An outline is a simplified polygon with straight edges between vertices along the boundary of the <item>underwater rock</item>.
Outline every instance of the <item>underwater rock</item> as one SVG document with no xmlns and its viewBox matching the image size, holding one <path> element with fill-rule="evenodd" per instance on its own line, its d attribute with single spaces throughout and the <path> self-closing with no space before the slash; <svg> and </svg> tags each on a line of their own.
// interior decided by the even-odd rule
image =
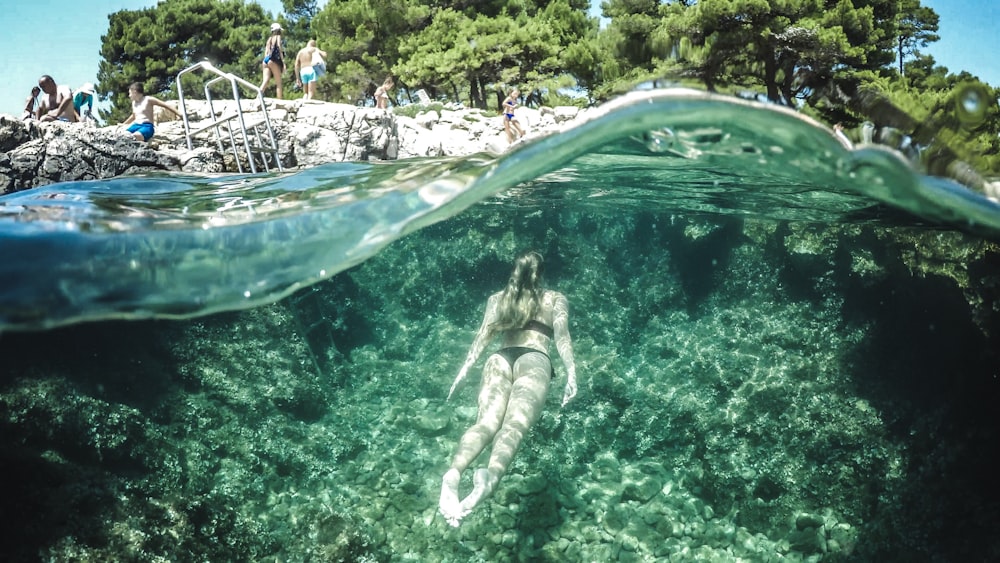
<svg viewBox="0 0 1000 563">
<path fill-rule="evenodd" d="M 414 425 L 420 433 L 430 437 L 440 436 L 446 433 L 450 426 L 450 421 L 446 414 L 438 412 L 432 413 L 424 411 L 416 415 L 413 420 Z"/>
<path fill-rule="evenodd" d="M 795 530 L 788 534 L 788 540 L 792 549 L 807 554 L 822 553 L 827 551 L 827 547 L 825 534 L 821 528 L 816 528 L 808 527 L 802 530 Z"/>
<path fill-rule="evenodd" d="M 649 502 L 661 489 L 661 485 L 654 478 L 647 476 L 642 476 L 637 480 L 630 480 L 625 482 L 622 498 L 626 501 L 631 500 L 641 503 Z"/>
<path fill-rule="evenodd" d="M 524 477 L 517 486 L 519 494 L 527 496 L 537 494 L 545 490 L 548 485 L 548 482 L 544 475 L 538 474 L 535 474 Z"/>
<path fill-rule="evenodd" d="M 814 514 L 802 514 L 797 517 L 795 521 L 796 528 L 801 531 L 810 528 L 814 528 L 818 529 L 824 525 L 824 521 L 822 517 Z"/>
<path fill-rule="evenodd" d="M 630 500 L 645 503 L 656 497 L 663 487 L 663 481 L 659 478 L 663 469 L 652 463 L 640 463 L 627 466 L 623 472 L 622 479 L 623 489 L 622 498 L 625 502 Z"/>
</svg>

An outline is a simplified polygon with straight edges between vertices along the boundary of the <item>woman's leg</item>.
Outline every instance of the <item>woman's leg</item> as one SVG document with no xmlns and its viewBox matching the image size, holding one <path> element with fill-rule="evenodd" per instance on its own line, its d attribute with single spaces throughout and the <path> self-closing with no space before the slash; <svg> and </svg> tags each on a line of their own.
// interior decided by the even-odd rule
<svg viewBox="0 0 1000 563">
<path fill-rule="evenodd" d="M 462 516 L 458 496 L 458 487 L 461 474 L 494 438 L 503 421 L 512 387 L 510 372 L 510 368 L 501 356 L 493 355 L 487 361 L 483 370 L 483 381 L 478 400 L 479 408 L 477 422 L 464 433 L 458 444 L 450 468 L 443 477 L 440 501 L 440 511 L 452 526 L 457 526 Z"/>
<path fill-rule="evenodd" d="M 466 515 L 485 498 L 489 496 L 509 466 L 524 436 L 539 417 L 544 406 L 551 377 L 551 366 L 549 358 L 541 353 L 531 353 L 521 356 L 515 363 L 513 384 L 502 424 L 494 439 L 488 467 L 477 471 L 474 477 L 474 490 L 461 502 L 462 516 Z"/>
<path fill-rule="evenodd" d="M 510 368 L 501 356 L 493 355 L 487 361 L 483 370 L 483 382 L 478 399 L 479 410 L 477 422 L 465 432 L 458 444 L 451 467 L 463 472 L 492 440 L 503 422 L 512 388 Z"/>
<path fill-rule="evenodd" d="M 516 130 L 519 138 L 524 136 L 525 132 L 524 131 L 520 125 L 520 124 L 516 119 L 511 121 L 511 123 Z"/>
<path fill-rule="evenodd" d="M 275 79 L 276 83 L 276 95 L 277 99 L 283 99 L 283 75 L 284 67 L 275 62 L 272 61 L 268 63 L 271 68 L 271 72 Z"/>
<path fill-rule="evenodd" d="M 262 95 L 266 95 L 266 88 L 271 77 L 271 72 L 270 68 L 269 64 L 262 64 L 262 80 L 260 88 Z"/>
</svg>

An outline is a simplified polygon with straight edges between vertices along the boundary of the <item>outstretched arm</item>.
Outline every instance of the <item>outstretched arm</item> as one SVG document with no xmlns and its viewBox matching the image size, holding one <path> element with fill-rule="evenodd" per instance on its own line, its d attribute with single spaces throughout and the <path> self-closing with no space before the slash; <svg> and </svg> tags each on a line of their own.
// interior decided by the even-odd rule
<svg viewBox="0 0 1000 563">
<path fill-rule="evenodd" d="M 448 396 L 449 400 L 460 383 L 466 376 L 468 371 L 478 358 L 489 341 L 489 327 L 496 321 L 497 315 L 497 310 L 498 296 L 495 294 L 488 299 L 487 305 L 482 324 L 469 351 L 466 359 L 450 389 Z"/>
<path fill-rule="evenodd" d="M 577 393 L 575 365 L 570 334 L 568 328 L 568 301 L 562 294 L 558 294 L 554 303 L 553 318 L 554 339 L 557 350 L 567 370 L 567 380 L 562 405 L 565 406 Z"/>
<path fill-rule="evenodd" d="M 182 117 L 180 113 L 173 108 L 173 107 L 154 97 L 150 97 L 150 101 L 154 104 L 153 105 L 161 107 L 169 111 L 178 117 Z"/>
</svg>

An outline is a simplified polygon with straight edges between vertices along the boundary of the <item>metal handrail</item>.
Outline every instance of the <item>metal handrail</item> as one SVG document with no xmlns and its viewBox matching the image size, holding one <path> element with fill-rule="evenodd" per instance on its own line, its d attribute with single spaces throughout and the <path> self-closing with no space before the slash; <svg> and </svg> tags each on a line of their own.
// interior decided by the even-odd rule
<svg viewBox="0 0 1000 563">
<path fill-rule="evenodd" d="M 201 61 L 180 71 L 176 78 L 176 82 L 188 149 L 193 150 L 192 134 L 181 81 L 182 75 L 198 70 L 205 70 L 217 75 L 204 85 L 205 94 L 214 123 L 209 127 L 214 127 L 220 152 L 224 151 L 219 127 L 226 122 L 238 118 L 247 158 L 252 172 L 257 173 L 240 98 L 239 85 L 253 91 L 263 114 L 270 142 L 270 152 L 273 154 L 278 171 L 283 171 L 279 156 L 275 134 L 266 107 L 261 89 L 255 85 L 231 73 L 225 72 L 217 68 L 209 61 Z M 219 121 L 215 111 L 210 86 L 224 80 L 230 83 L 236 108 L 236 114 Z M 231 145 L 239 171 L 243 172 L 232 127 L 228 127 L 228 131 Z M 270 170 L 266 157 L 262 159 L 266 171 Z M 257 136 L 263 148 L 263 144 L 258 132 Z"/>
</svg>

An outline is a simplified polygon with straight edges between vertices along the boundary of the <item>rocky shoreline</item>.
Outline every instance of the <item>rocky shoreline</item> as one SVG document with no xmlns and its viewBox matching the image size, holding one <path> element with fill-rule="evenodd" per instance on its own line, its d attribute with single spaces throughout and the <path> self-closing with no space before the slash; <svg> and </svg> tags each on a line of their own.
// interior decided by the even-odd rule
<svg viewBox="0 0 1000 563">
<path fill-rule="evenodd" d="M 412 117 L 383 110 L 316 101 L 266 99 L 268 113 L 278 141 L 278 152 L 283 168 L 293 170 L 337 161 L 386 160 L 420 157 L 460 156 L 482 152 L 502 153 L 508 146 L 500 116 L 492 112 L 476 109 L 425 106 Z M 166 114 L 158 115 L 156 135 L 148 145 L 135 142 L 118 126 L 95 128 L 79 124 L 26 122 L 9 115 L 0 115 L 0 195 L 58 182 L 104 179 L 129 174 L 160 172 L 211 173 L 238 172 L 238 166 L 232 153 L 219 151 L 214 136 L 207 132 L 194 137 L 192 149 L 188 150 L 182 121 Z M 552 132 L 585 112 L 575 107 L 540 108 L 519 108 L 519 118 L 532 138 Z M 235 101 L 216 102 L 211 109 L 206 102 L 197 100 L 185 103 L 193 131 L 212 123 L 212 109 L 217 116 L 235 112 Z M 244 100 L 242 109 L 250 120 L 260 115 L 254 100 Z"/>
</svg>

